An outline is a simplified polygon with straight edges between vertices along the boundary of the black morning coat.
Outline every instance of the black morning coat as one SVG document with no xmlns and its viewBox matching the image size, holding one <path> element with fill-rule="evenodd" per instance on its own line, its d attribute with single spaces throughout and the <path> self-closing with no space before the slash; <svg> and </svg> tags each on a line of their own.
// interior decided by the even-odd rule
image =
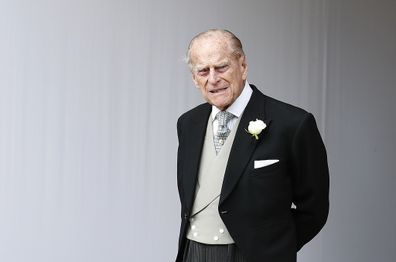
<svg viewBox="0 0 396 262">
<path fill-rule="evenodd" d="M 218 210 L 221 218 L 238 247 L 248 262 L 296 262 L 296 253 L 321 230 L 327 219 L 329 208 L 329 176 L 326 151 L 313 115 L 301 109 L 276 100 L 261 93 L 255 86 L 251 85 L 253 92 L 241 118 L 231 150 L 224 177 Z M 208 118 L 211 112 L 211 105 L 205 103 L 183 114 L 178 120 L 177 129 L 179 142 L 177 160 L 177 180 L 181 206 L 181 222 L 178 254 L 175 262 L 182 262 L 186 241 L 186 235 L 194 199 L 200 161 Z M 257 140 L 246 131 L 249 122 L 257 119 L 263 120 L 267 125 Z M 279 159 L 277 163 L 254 170 L 254 160 Z M 293 202 L 296 208 L 291 208 Z"/>
</svg>

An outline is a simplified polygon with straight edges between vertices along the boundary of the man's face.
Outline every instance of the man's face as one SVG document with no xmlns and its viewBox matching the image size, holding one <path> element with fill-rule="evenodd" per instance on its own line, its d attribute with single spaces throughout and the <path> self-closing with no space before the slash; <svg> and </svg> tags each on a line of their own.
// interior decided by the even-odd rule
<svg viewBox="0 0 396 262">
<path fill-rule="evenodd" d="M 224 37 L 211 37 L 209 38 L 197 39 L 193 44 L 190 50 L 192 67 L 192 77 L 195 84 L 200 90 L 205 100 L 209 103 L 215 106 L 221 110 L 227 109 L 238 97 L 241 93 L 244 87 L 244 82 L 247 77 L 247 64 L 244 56 L 239 57 L 239 58 L 232 54 L 232 50 L 227 43 L 228 39 Z"/>
</svg>

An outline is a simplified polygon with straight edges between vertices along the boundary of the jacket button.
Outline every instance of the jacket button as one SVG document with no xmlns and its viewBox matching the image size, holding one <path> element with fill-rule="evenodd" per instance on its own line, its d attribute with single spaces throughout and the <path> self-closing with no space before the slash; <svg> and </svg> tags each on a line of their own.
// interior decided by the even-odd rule
<svg viewBox="0 0 396 262">
<path fill-rule="evenodd" d="M 189 218 L 188 217 L 187 213 L 185 213 L 184 216 L 185 219 Z"/>
</svg>

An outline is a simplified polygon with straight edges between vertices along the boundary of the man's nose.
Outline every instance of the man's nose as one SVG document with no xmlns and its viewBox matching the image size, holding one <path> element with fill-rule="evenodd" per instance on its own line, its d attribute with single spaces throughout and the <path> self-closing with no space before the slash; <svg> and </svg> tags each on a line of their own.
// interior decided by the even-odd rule
<svg viewBox="0 0 396 262">
<path fill-rule="evenodd" d="M 216 84 L 219 80 L 220 79 L 218 74 L 219 73 L 214 70 L 212 68 L 209 72 L 209 77 L 208 79 L 209 83 L 214 84 Z"/>
</svg>

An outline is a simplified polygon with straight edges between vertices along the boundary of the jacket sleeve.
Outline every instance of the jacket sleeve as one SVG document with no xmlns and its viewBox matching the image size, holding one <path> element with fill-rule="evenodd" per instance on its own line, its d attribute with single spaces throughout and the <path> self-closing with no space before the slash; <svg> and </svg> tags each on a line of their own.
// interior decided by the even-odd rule
<svg viewBox="0 0 396 262">
<path fill-rule="evenodd" d="M 179 199 L 182 207 L 181 210 L 181 217 L 183 217 L 183 212 L 184 214 L 183 207 L 183 197 L 182 180 L 181 176 L 182 168 L 182 163 L 181 144 L 183 139 L 182 138 L 182 125 L 183 120 L 182 117 L 180 117 L 177 122 L 177 132 L 178 140 L 177 159 L 177 184 L 179 196 Z"/>
<path fill-rule="evenodd" d="M 292 178 L 293 184 L 293 202 L 297 208 L 292 209 L 293 217 L 295 223 L 297 235 L 297 250 L 299 250 L 318 233 L 324 225 L 327 219 L 329 208 L 329 175 L 326 151 L 314 118 L 312 114 L 307 113 L 300 123 L 295 132 L 292 145 L 292 152 L 293 174 Z"/>
</svg>

